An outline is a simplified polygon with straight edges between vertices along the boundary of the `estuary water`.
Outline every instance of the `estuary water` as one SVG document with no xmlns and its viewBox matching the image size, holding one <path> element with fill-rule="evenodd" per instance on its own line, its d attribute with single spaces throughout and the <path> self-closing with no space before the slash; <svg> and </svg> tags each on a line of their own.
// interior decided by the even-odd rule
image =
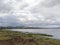
<svg viewBox="0 0 60 45">
<path fill-rule="evenodd" d="M 15 31 L 26 32 L 37 33 L 48 34 L 53 35 L 53 38 L 60 39 L 60 29 L 11 29 L 11 31 Z"/>
</svg>

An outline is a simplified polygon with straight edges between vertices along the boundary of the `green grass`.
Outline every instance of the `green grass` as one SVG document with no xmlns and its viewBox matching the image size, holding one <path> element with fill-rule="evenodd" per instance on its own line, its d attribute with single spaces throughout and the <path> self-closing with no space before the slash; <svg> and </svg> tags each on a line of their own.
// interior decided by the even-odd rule
<svg viewBox="0 0 60 45">
<path fill-rule="evenodd" d="M 0 34 L 0 45 L 60 45 L 60 40 L 49 38 L 48 38 L 45 36 L 52 37 L 52 35 L 44 34 L 38 34 L 26 33 L 19 32 L 9 31 L 2 31 L 1 29 Z"/>
</svg>

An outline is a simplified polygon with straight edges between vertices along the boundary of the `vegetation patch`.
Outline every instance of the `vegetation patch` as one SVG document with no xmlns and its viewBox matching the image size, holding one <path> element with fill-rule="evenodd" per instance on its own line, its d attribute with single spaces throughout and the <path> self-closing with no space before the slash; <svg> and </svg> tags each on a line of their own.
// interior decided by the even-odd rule
<svg viewBox="0 0 60 45">
<path fill-rule="evenodd" d="M 1 29 L 0 34 L 0 45 L 60 45 L 60 40 L 49 38 L 48 38 L 49 36 L 52 37 L 52 35 L 44 34 L 38 34 L 26 33 L 19 32 L 15 31 L 16 32 L 12 31 L 2 31 Z M 48 37 L 46 37 L 47 35 Z"/>
</svg>

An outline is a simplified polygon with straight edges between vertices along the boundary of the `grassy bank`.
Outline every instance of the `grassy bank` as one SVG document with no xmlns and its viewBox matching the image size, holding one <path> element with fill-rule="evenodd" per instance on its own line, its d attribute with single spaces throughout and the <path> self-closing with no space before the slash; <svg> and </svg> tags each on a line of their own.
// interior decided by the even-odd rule
<svg viewBox="0 0 60 45">
<path fill-rule="evenodd" d="M 42 34 L 38 34 L 26 33 L 19 32 L 7 31 L 0 31 L 0 45 L 60 45 L 60 40 L 50 38 L 46 38 L 46 36 L 51 37 L 52 37 L 52 35 Z"/>
</svg>

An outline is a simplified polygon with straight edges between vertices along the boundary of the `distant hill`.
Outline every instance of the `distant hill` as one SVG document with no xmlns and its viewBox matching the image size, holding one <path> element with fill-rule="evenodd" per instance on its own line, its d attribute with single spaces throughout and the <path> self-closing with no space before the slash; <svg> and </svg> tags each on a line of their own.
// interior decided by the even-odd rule
<svg viewBox="0 0 60 45">
<path fill-rule="evenodd" d="M 9 26 L 7 27 L 0 27 L 0 29 L 43 29 L 39 27 L 31 27 L 19 26 L 13 27 Z"/>
<path fill-rule="evenodd" d="M 60 27 L 34 27 L 22 26 L 17 26 L 15 27 L 9 26 L 7 27 L 0 27 L 0 29 L 60 29 Z"/>
</svg>

